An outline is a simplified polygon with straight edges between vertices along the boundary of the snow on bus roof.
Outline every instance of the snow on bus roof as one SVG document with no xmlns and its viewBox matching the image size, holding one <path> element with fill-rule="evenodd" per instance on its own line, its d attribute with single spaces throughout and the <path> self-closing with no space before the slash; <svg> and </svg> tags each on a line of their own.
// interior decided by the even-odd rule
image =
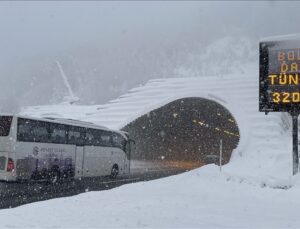
<svg viewBox="0 0 300 229">
<path fill-rule="evenodd" d="M 43 118 L 36 117 L 24 115 L 17 115 L 9 114 L 5 114 L 6 115 L 18 117 L 23 118 L 25 118 L 37 120 L 50 122 L 57 123 L 73 125 L 78 126 L 82 126 L 90 128 L 95 128 L 110 131 L 118 133 L 126 137 L 126 132 L 117 130 L 110 129 L 104 126 L 102 126 L 89 122 L 79 120 L 62 118 L 43 117 Z M 0 116 L 4 115 L 4 114 L 0 114 Z"/>
<path fill-rule="evenodd" d="M 9 113 L 0 113 L 0 116 L 13 116 L 13 114 Z"/>
</svg>

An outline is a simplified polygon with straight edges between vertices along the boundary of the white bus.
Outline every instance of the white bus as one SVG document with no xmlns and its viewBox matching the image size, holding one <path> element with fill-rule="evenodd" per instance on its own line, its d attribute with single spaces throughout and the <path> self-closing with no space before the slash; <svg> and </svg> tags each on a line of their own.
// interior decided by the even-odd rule
<svg viewBox="0 0 300 229">
<path fill-rule="evenodd" d="M 62 178 L 72 178 L 79 179 L 83 177 L 110 176 L 114 179 L 118 174 L 123 175 L 130 173 L 130 155 L 131 145 L 134 141 L 130 140 L 127 132 L 115 131 L 90 123 L 67 119 L 37 118 L 15 115 L 0 115 L 0 180 L 10 181 L 25 180 L 34 180 L 47 179 L 54 182 Z"/>
</svg>

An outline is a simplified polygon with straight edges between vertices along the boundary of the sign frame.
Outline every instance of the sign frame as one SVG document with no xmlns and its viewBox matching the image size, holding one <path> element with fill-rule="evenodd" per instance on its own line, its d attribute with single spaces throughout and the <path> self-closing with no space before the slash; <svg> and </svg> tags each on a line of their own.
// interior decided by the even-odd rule
<svg viewBox="0 0 300 229">
<path fill-rule="evenodd" d="M 259 44 L 259 111 L 267 113 L 272 112 L 283 112 L 296 113 L 300 113 L 300 102 L 294 103 L 293 102 L 287 103 L 276 103 L 271 101 L 271 93 L 269 81 L 268 76 L 269 78 L 270 56 L 270 49 L 275 48 L 275 50 L 296 50 L 300 52 L 300 37 L 297 39 L 280 40 L 270 41 L 261 41 Z M 297 72 L 299 79 L 299 85 L 293 85 L 296 90 L 295 92 L 300 93 L 300 60 L 297 60 L 298 64 L 299 64 L 299 68 Z M 291 91 L 291 85 L 284 85 L 283 89 L 284 88 L 289 88 Z M 294 72 L 290 73 L 291 72 L 286 72 L 286 74 L 295 74 Z M 283 73 L 278 70 L 277 74 Z M 279 91 L 281 92 L 285 90 Z"/>
</svg>

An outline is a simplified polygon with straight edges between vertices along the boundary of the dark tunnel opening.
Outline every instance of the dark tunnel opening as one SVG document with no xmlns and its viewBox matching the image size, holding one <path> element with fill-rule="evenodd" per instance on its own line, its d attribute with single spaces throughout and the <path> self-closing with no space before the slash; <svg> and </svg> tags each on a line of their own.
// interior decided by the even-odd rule
<svg viewBox="0 0 300 229">
<path fill-rule="evenodd" d="M 223 106 L 213 101 L 200 98 L 192 97 L 190 98 L 185 98 L 174 101 L 164 106 L 154 110 L 146 114 L 127 125 L 122 129 L 128 132 L 132 139 L 136 140 L 136 147 L 132 154 L 132 160 L 159 161 L 169 163 L 175 162 L 187 165 L 191 169 L 206 164 L 219 161 L 218 157 L 220 150 L 220 139 L 222 139 L 223 159 L 222 164 L 226 164 L 230 159 L 232 151 L 236 148 L 239 141 L 239 132 L 237 124 L 230 112 Z"/>
</svg>

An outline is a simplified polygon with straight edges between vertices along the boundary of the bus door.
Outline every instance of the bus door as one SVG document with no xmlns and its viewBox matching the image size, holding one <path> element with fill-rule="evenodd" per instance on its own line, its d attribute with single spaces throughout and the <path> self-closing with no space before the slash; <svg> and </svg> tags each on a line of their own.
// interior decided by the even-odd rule
<svg viewBox="0 0 300 229">
<path fill-rule="evenodd" d="M 76 151 L 75 168 L 75 178 L 79 178 L 83 176 L 83 171 L 84 155 L 84 147 L 82 146 L 76 146 Z"/>
</svg>

